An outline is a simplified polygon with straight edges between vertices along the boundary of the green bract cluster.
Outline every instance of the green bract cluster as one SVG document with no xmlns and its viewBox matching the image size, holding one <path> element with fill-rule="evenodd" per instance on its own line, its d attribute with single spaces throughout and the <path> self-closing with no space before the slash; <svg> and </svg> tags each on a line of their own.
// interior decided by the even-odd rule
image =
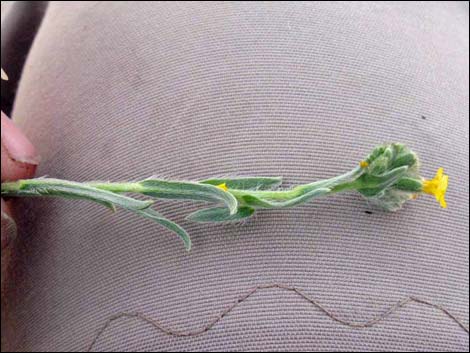
<svg viewBox="0 0 470 353">
<path fill-rule="evenodd" d="M 395 143 L 376 147 L 372 152 L 365 160 L 366 164 L 362 175 L 357 181 L 358 185 L 356 190 L 369 200 L 373 204 L 388 211 L 395 211 L 402 207 L 403 203 L 405 202 L 422 190 L 422 179 L 419 175 L 419 160 L 416 154 L 403 144 Z"/>
<path fill-rule="evenodd" d="M 443 184 L 442 170 L 434 180 L 426 181 L 419 176 L 419 161 L 417 155 L 403 144 L 393 143 L 376 147 L 359 165 L 349 172 L 339 176 L 294 187 L 290 189 L 278 189 L 282 182 L 281 177 L 248 177 L 208 179 L 195 182 L 181 181 L 170 181 L 153 178 L 135 182 L 87 182 L 81 183 L 49 178 L 40 178 L 1 183 L 1 197 L 46 196 L 88 200 L 101 204 L 113 210 L 117 207 L 126 209 L 158 223 L 175 233 L 182 239 L 187 249 L 191 247 L 190 237 L 185 230 L 153 209 L 154 200 L 143 201 L 123 194 L 140 194 L 159 199 L 187 200 L 206 203 L 210 206 L 187 215 L 187 219 L 197 222 L 228 222 L 242 220 L 251 216 L 259 209 L 284 208 L 292 207 L 309 201 L 314 198 L 351 190 L 357 191 L 373 204 L 387 211 L 394 211 L 400 208 L 405 201 L 422 192 L 430 193 L 440 197 L 442 206 L 447 185 L 447 178 Z"/>
</svg>

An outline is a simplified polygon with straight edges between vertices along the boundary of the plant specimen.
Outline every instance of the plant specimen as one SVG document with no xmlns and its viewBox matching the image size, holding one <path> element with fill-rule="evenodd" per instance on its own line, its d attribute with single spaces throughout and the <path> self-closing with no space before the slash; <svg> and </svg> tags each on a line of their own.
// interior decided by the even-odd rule
<svg viewBox="0 0 470 353">
<path fill-rule="evenodd" d="M 157 199 L 187 200 L 206 203 L 206 207 L 188 215 L 187 219 L 197 222 L 232 222 L 248 218 L 260 209 L 289 208 L 305 203 L 317 198 L 348 191 L 358 192 L 372 204 L 386 211 L 397 211 L 406 201 L 424 193 L 434 195 L 441 207 L 446 208 L 445 194 L 448 186 L 448 178 L 440 167 L 435 177 L 429 181 L 420 176 L 418 156 L 406 146 L 399 143 L 392 143 L 378 146 L 352 170 L 344 174 L 325 180 L 320 180 L 286 189 L 280 189 L 282 177 L 252 177 L 218 178 L 195 181 L 164 180 L 153 177 L 134 182 L 77 182 L 48 178 L 35 178 L 1 183 L 1 197 L 58 197 L 93 201 L 114 210 L 118 207 L 128 210 L 158 223 L 177 234 L 183 241 L 187 250 L 191 248 L 191 239 L 184 229 L 152 208 L 154 200 L 142 200 L 133 198 L 128 194 L 141 194 Z"/>
</svg>

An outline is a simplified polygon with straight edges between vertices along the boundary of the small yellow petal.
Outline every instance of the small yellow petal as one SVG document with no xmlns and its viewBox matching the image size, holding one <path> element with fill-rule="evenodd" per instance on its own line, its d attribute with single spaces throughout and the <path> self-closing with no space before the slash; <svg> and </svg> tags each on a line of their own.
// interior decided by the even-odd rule
<svg viewBox="0 0 470 353">
<path fill-rule="evenodd" d="M 432 180 L 424 180 L 423 183 L 423 192 L 433 195 L 435 192 L 435 182 Z"/>
<path fill-rule="evenodd" d="M 226 183 L 223 183 L 216 186 L 224 191 L 228 191 L 228 187 L 227 187 Z"/>
<path fill-rule="evenodd" d="M 448 182 L 449 178 L 448 175 L 444 175 L 444 171 L 443 168 L 439 168 L 436 173 L 435 177 L 431 180 L 423 180 L 423 187 L 422 191 L 435 196 L 436 200 L 440 203 L 441 207 L 446 208 L 447 206 L 445 199 L 445 195 L 448 187 Z"/>
<path fill-rule="evenodd" d="M 442 192 L 446 192 L 448 187 L 448 182 L 449 178 L 448 175 L 444 175 L 441 180 L 439 186 L 440 189 L 444 191 Z"/>
<path fill-rule="evenodd" d="M 369 163 L 366 161 L 360 161 L 359 165 L 360 165 L 361 168 L 365 168 L 369 166 Z"/>
<path fill-rule="evenodd" d="M 441 207 L 443 208 L 447 208 L 447 204 L 444 198 L 445 197 L 442 197 L 439 202 Z"/>
</svg>

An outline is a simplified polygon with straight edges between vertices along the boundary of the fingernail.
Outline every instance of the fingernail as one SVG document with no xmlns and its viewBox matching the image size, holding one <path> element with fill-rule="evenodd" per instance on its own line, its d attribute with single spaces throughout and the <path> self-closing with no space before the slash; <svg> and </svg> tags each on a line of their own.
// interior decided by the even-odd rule
<svg viewBox="0 0 470 353">
<path fill-rule="evenodd" d="M 3 146 L 7 151 L 10 158 L 18 162 L 36 165 L 40 163 L 40 158 L 35 148 L 27 138 L 15 124 L 2 112 L 1 115 L 1 139 Z"/>
<path fill-rule="evenodd" d="M 1 215 L 1 250 L 5 249 L 16 237 L 17 235 L 17 229 L 15 221 L 5 212 L 4 213 L 4 209 L 3 205 L 5 201 L 1 200 L 2 204 Z"/>
<path fill-rule="evenodd" d="M 3 69 L 1 69 L 1 79 L 7 81 L 8 81 L 8 75 L 5 73 Z"/>
</svg>

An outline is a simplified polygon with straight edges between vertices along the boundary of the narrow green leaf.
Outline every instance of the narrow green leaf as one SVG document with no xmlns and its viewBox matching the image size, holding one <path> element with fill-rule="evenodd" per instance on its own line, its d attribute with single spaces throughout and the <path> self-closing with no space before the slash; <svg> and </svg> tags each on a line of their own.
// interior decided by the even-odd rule
<svg viewBox="0 0 470 353">
<path fill-rule="evenodd" d="M 403 166 L 396 168 L 388 172 L 383 174 L 381 177 L 382 179 L 380 185 L 382 188 L 386 188 L 398 182 L 405 174 L 408 171 L 409 167 L 407 166 Z"/>
<path fill-rule="evenodd" d="M 235 197 L 231 194 L 215 186 L 191 182 L 173 181 L 167 181 L 156 179 L 147 179 L 137 183 L 143 188 L 140 193 L 159 198 L 178 199 L 182 199 L 211 202 L 222 202 L 227 206 L 231 214 L 235 214 L 237 211 L 238 203 Z"/>
<path fill-rule="evenodd" d="M 115 210 L 116 206 L 126 209 L 146 218 L 148 218 L 160 224 L 176 234 L 182 239 L 187 250 L 191 249 L 191 240 L 185 230 L 175 223 L 167 219 L 161 214 L 149 207 L 154 202 L 150 200 L 141 201 L 123 195 L 73 182 L 55 179 L 42 178 L 34 180 L 23 180 L 19 182 L 19 186 L 15 192 L 14 196 L 61 197 L 71 199 L 81 199 L 95 202 Z M 2 190 L 2 196 L 8 196 L 8 191 Z"/>
<path fill-rule="evenodd" d="M 369 197 L 377 195 L 384 190 L 393 185 L 397 183 L 400 179 L 404 177 L 409 168 L 408 166 L 402 166 L 392 170 L 381 175 L 376 175 L 364 174 L 358 179 L 359 185 L 357 191 L 364 195 L 364 196 Z"/>
<path fill-rule="evenodd" d="M 199 182 L 204 184 L 219 185 L 225 183 L 229 189 L 248 190 L 266 190 L 275 188 L 279 186 L 282 182 L 282 177 L 240 177 L 238 178 L 216 178 L 204 180 Z"/>
<path fill-rule="evenodd" d="M 323 196 L 332 190 L 328 188 L 320 188 L 308 192 L 295 198 L 285 201 L 280 202 L 278 201 L 273 201 L 261 198 L 256 196 L 251 195 L 247 195 L 241 196 L 246 205 L 254 207 L 263 208 L 283 208 L 290 207 L 306 202 L 315 197 Z"/>
<path fill-rule="evenodd" d="M 115 210 L 115 205 L 130 210 L 137 210 L 144 209 L 153 204 L 152 200 L 141 201 L 122 195 L 88 186 L 75 182 L 46 178 L 39 179 L 21 180 L 19 183 L 19 188 L 15 191 L 14 196 L 30 196 L 53 197 L 60 197 L 72 199 L 81 199 L 95 202 Z M 7 191 L 2 191 L 2 196 L 9 196 Z"/>
<path fill-rule="evenodd" d="M 403 166 L 405 166 L 405 165 L 410 167 L 417 163 L 417 158 L 416 154 L 410 151 L 410 152 L 398 155 L 393 161 L 390 167 L 391 169 Z"/>
<path fill-rule="evenodd" d="M 162 215 L 151 208 L 147 208 L 147 209 L 135 211 L 138 214 L 146 218 L 148 218 L 158 223 L 173 232 L 177 234 L 182 240 L 187 251 L 191 250 L 191 240 L 187 232 L 181 227 L 179 225 L 164 217 Z"/>
<path fill-rule="evenodd" d="M 253 208 L 244 206 L 238 208 L 237 213 L 230 215 L 229 211 L 225 208 L 220 207 L 204 209 L 193 212 L 185 218 L 192 221 L 201 222 L 217 222 L 236 221 L 247 218 L 253 215 L 255 211 Z"/>
<path fill-rule="evenodd" d="M 414 192 L 418 192 L 422 191 L 423 185 L 423 181 L 412 178 L 410 178 L 402 177 L 395 185 L 395 187 L 400 190 Z"/>
</svg>

